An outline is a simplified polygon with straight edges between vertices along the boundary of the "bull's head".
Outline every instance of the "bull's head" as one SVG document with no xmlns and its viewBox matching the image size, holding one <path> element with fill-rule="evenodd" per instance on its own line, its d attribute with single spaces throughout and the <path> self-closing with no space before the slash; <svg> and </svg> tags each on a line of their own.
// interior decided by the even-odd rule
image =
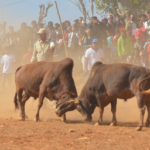
<svg viewBox="0 0 150 150">
<path fill-rule="evenodd" d="M 75 105 L 74 105 L 76 98 L 74 97 L 77 97 L 77 94 L 72 93 L 68 91 L 68 92 L 63 94 L 63 97 L 62 95 L 59 101 L 56 106 L 56 110 L 55 113 L 60 117 L 65 113 L 68 111 L 73 111 L 75 109 Z M 74 98 L 71 98 L 72 97 Z"/>
<path fill-rule="evenodd" d="M 84 118 L 85 122 L 90 122 L 92 120 L 92 116 L 91 116 L 93 113 L 96 106 L 95 104 L 90 104 L 88 100 L 84 99 L 77 98 L 75 99 L 69 99 L 71 100 L 64 103 L 57 106 L 59 107 L 57 107 L 55 113 L 56 111 L 56 113 L 59 117 L 63 115 L 65 113 L 69 111 L 75 110 L 76 109 L 81 113 Z"/>
<path fill-rule="evenodd" d="M 96 106 L 95 104 L 91 104 L 87 99 L 81 98 L 77 98 L 79 99 L 75 102 L 75 106 L 76 108 L 81 114 L 84 118 L 85 122 L 90 122 L 92 119 L 92 115 Z"/>
<path fill-rule="evenodd" d="M 56 105 L 56 109 L 55 113 L 60 117 L 64 114 L 69 111 L 71 111 L 75 110 L 75 104 L 74 106 L 75 100 L 74 99 L 70 99 L 69 101 Z"/>
</svg>

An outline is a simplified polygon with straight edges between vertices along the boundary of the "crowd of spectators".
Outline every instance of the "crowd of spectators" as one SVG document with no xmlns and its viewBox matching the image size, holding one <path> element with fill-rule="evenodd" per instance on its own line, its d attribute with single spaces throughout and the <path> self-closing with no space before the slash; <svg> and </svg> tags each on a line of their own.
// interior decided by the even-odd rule
<svg viewBox="0 0 150 150">
<path fill-rule="evenodd" d="M 35 50 L 35 45 L 39 38 L 37 32 L 41 29 L 46 29 L 46 41 L 51 42 L 52 40 L 55 44 L 55 47 L 52 51 L 51 55 L 53 56 L 48 59 L 48 61 L 58 61 L 64 59 L 66 56 L 64 41 L 66 42 L 67 48 L 67 52 L 68 56 L 74 60 L 76 71 L 78 73 L 82 73 L 86 76 L 88 72 L 96 61 L 101 61 L 108 64 L 115 63 L 125 63 L 137 65 L 145 67 L 150 67 L 150 13 L 147 9 L 144 14 L 139 14 L 138 16 L 134 16 L 130 11 L 126 10 L 125 16 L 114 15 L 110 13 L 107 17 L 105 17 L 100 20 L 95 16 L 91 17 L 87 24 L 81 16 L 79 19 L 74 20 L 73 24 L 67 20 L 62 23 L 63 28 L 65 37 L 63 38 L 59 22 L 54 24 L 50 21 L 47 25 L 40 23 L 37 24 L 35 20 L 31 22 L 31 26 L 27 26 L 27 23 L 22 23 L 20 29 L 15 33 L 13 26 L 10 25 L 8 33 L 0 37 L 0 48 L 2 73 L 7 73 L 3 68 L 7 70 L 8 64 L 12 74 L 11 65 L 16 62 L 17 66 L 23 65 L 31 62 L 32 57 Z M 10 61 L 4 61 L 8 59 Z"/>
</svg>

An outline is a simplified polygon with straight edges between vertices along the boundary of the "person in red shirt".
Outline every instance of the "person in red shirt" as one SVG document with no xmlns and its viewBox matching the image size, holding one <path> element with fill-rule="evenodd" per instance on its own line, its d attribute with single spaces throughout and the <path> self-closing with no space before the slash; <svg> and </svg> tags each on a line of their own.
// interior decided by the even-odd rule
<svg viewBox="0 0 150 150">
<path fill-rule="evenodd" d="M 28 53 L 26 53 L 23 57 L 23 65 L 28 64 L 29 64 L 32 57 L 33 47 L 31 45 L 28 49 Z"/>
<path fill-rule="evenodd" d="M 135 37 L 140 36 L 141 38 L 142 42 L 145 42 L 146 32 L 146 30 L 142 22 L 138 22 L 137 27 L 137 29 L 135 31 Z"/>
<path fill-rule="evenodd" d="M 65 41 L 67 41 L 68 37 L 68 35 L 71 31 L 72 33 L 72 27 L 70 26 L 68 27 L 67 28 L 67 33 L 65 35 Z"/>
<path fill-rule="evenodd" d="M 119 28 L 117 28 L 121 31 L 120 32 L 125 29 L 126 24 L 125 23 L 124 19 L 121 18 L 119 21 Z"/>
</svg>

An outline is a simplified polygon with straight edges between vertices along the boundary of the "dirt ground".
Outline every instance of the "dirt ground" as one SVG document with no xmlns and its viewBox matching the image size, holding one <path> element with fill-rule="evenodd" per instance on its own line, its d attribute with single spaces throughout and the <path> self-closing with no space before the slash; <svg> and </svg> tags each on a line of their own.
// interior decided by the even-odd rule
<svg viewBox="0 0 150 150">
<path fill-rule="evenodd" d="M 96 109 L 93 115 L 93 119 L 91 123 L 84 123 L 82 116 L 76 111 L 70 112 L 67 113 L 67 117 L 68 123 L 64 123 L 57 117 L 55 113 L 55 109 L 47 102 L 46 106 L 41 109 L 40 114 L 41 122 L 34 122 L 33 119 L 35 115 L 37 108 L 37 101 L 35 101 L 31 98 L 26 105 L 26 113 L 29 118 L 24 122 L 18 121 L 19 115 L 19 111 L 14 111 L 14 106 L 13 99 L 15 91 L 15 86 L 6 92 L 0 91 L 0 150 L 67 150 L 76 150 L 74 149 L 83 150 L 91 150 L 95 149 L 104 150 L 150 150 L 150 128 L 143 127 L 143 129 L 141 132 L 135 131 L 139 118 L 139 113 L 135 97 L 125 102 L 122 100 L 118 100 L 117 110 L 117 114 L 118 126 L 114 127 L 109 126 L 112 116 L 110 109 L 110 105 L 105 108 L 104 115 L 103 125 L 99 126 L 94 126 L 94 125 L 98 119 L 99 115 L 98 109 Z M 78 78 L 75 80 L 79 94 L 83 84 L 81 78 Z M 146 119 L 147 114 L 146 112 L 145 119 Z"/>
</svg>

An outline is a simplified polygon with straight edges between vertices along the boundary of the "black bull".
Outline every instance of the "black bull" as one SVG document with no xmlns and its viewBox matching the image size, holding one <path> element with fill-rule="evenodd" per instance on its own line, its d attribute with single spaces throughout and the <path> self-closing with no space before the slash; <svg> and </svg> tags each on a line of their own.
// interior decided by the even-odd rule
<svg viewBox="0 0 150 150">
<path fill-rule="evenodd" d="M 111 125 L 116 125 L 117 121 L 116 120 L 116 112 L 117 98 L 126 100 L 131 98 L 135 96 L 137 99 L 138 106 L 140 111 L 140 119 L 139 124 L 136 130 L 142 130 L 144 116 L 145 110 L 145 104 L 147 107 L 148 111 L 148 115 L 146 123 L 147 127 L 150 123 L 150 95 L 148 95 L 150 91 L 145 91 L 150 88 L 150 74 L 149 70 L 143 67 L 125 64 L 113 64 L 109 65 L 103 64 L 100 62 L 96 62 L 92 68 L 90 76 L 87 82 L 83 88 L 80 95 L 76 101 L 74 103 L 73 107 L 79 111 L 84 117 L 85 121 L 89 121 L 93 120 L 91 116 L 97 105 L 99 108 L 100 116 L 98 121 L 95 125 L 99 125 L 102 123 L 102 119 L 104 110 L 104 107 L 111 103 L 111 109 L 113 116 L 112 122 Z M 55 112 L 61 116 L 64 112 L 65 113 L 67 109 L 65 109 L 67 104 L 64 104 Z"/>
</svg>

